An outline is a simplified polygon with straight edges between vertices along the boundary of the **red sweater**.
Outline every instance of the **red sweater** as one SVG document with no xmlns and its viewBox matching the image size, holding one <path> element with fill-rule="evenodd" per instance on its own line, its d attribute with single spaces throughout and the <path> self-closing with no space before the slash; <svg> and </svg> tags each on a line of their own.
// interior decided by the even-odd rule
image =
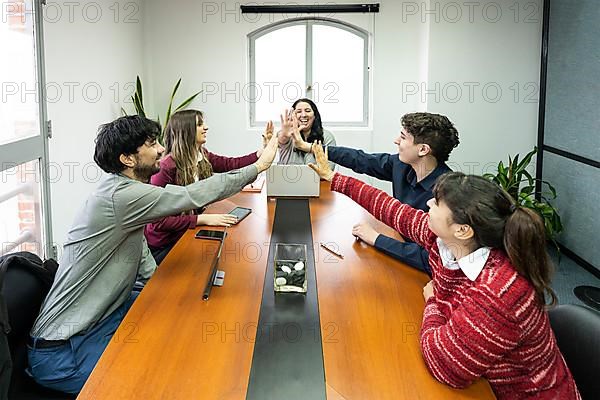
<svg viewBox="0 0 600 400">
<path fill-rule="evenodd" d="M 469 280 L 460 269 L 450 270 L 442 265 L 435 234 L 429 229 L 429 214 L 404 204 L 383 192 L 355 179 L 336 174 L 332 180 L 331 189 L 347 195 L 367 210 L 375 217 L 428 250 L 434 285 L 434 295 L 426 302 L 420 336 L 421 349 L 425 363 L 436 379 L 455 388 L 464 388 L 481 376 L 488 380 L 498 399 L 554 399 L 567 400 L 580 398 L 571 374 L 558 348 L 544 307 L 537 302 L 534 289 L 527 279 L 518 274 L 505 253 L 496 249 L 492 250 L 482 271 L 475 281 Z"/>
<path fill-rule="evenodd" d="M 177 216 L 170 216 L 146 225 L 145 230 L 145 236 L 150 247 L 159 248 L 173 244 L 179 240 L 186 230 L 196 227 L 197 215 L 179 215 Z M 208 161 L 212 166 L 214 172 L 221 173 L 244 167 L 257 161 L 256 153 L 252 153 L 241 157 L 228 157 L 222 156 L 206 151 Z M 151 177 L 151 183 L 156 186 L 164 187 L 168 184 L 176 184 L 176 165 L 171 155 L 166 155 L 160 162 L 160 171 Z"/>
</svg>

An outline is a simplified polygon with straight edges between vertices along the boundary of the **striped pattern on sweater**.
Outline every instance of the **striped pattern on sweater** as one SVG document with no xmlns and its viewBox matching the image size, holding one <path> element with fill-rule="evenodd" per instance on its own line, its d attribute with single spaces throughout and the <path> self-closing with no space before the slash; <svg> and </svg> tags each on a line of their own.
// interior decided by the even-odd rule
<svg viewBox="0 0 600 400">
<path fill-rule="evenodd" d="M 421 210 L 416 210 L 381 191 L 353 178 L 335 174 L 331 188 L 350 197 L 377 218 L 428 250 L 434 285 L 434 295 L 426 302 L 420 337 L 423 358 L 432 375 L 441 382 L 457 388 L 466 387 L 479 377 L 487 379 L 499 399 L 580 399 L 573 379 L 558 348 L 545 311 L 536 299 L 534 288 L 523 276 L 519 275 L 504 252 L 496 249 L 492 250 L 484 268 L 475 281 L 470 281 L 461 270 L 451 270 L 443 266 L 434 234 L 429 228 L 429 215 Z"/>
</svg>

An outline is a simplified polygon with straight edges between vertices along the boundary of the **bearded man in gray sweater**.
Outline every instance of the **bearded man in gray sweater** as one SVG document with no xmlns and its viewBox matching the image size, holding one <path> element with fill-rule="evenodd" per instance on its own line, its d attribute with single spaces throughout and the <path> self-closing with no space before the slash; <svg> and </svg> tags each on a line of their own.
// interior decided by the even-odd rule
<svg viewBox="0 0 600 400">
<path fill-rule="evenodd" d="M 100 127 L 95 144 L 94 161 L 107 173 L 79 211 L 69 232 L 55 280 L 32 329 L 28 352 L 31 376 L 41 385 L 67 393 L 78 393 L 137 295 L 132 289 L 136 280 L 145 281 L 151 277 L 156 268 L 156 264 L 149 250 L 143 233 L 145 224 L 164 217 L 199 208 L 237 193 L 272 163 L 277 149 L 277 139 L 275 134 L 255 164 L 223 174 L 217 174 L 207 179 L 185 186 L 168 185 L 164 188 L 148 184 L 150 177 L 159 170 L 159 161 L 165 148 L 156 141 L 161 129 L 158 123 L 139 116 L 125 116 Z"/>
</svg>

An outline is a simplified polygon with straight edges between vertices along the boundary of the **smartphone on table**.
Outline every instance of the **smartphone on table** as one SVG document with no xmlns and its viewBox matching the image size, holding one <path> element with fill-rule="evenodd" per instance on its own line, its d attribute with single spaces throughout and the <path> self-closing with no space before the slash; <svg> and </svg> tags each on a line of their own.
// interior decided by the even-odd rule
<svg viewBox="0 0 600 400">
<path fill-rule="evenodd" d="M 218 240 L 223 241 L 226 235 L 226 231 L 211 230 L 204 229 L 200 230 L 196 233 L 195 238 L 200 239 Z"/>
<path fill-rule="evenodd" d="M 236 216 L 238 219 L 237 223 L 238 223 L 248 216 L 252 211 L 250 208 L 241 207 L 237 207 L 228 213 L 228 214 Z"/>
</svg>

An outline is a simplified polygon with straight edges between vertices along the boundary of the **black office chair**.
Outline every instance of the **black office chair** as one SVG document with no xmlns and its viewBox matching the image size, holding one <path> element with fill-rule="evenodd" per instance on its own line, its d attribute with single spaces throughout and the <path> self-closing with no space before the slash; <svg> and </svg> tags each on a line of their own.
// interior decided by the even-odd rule
<svg viewBox="0 0 600 400">
<path fill-rule="evenodd" d="M 568 304 L 557 306 L 549 311 L 550 322 L 556 337 L 558 345 L 573 376 L 583 399 L 597 399 L 600 392 L 600 314 L 592 309 L 577 305 Z"/>
<path fill-rule="evenodd" d="M 14 400 L 75 399 L 73 395 L 65 394 L 44 388 L 34 382 L 25 372 L 27 365 L 27 349 L 26 344 L 29 337 L 29 333 L 38 314 L 42 303 L 52 284 L 57 266 L 56 262 L 52 261 L 43 263 L 36 255 L 26 252 L 20 252 L 0 257 L 0 279 L 0 293 L 6 308 L 10 330 L 6 336 L 12 362 L 12 373 L 8 398 Z"/>
</svg>

